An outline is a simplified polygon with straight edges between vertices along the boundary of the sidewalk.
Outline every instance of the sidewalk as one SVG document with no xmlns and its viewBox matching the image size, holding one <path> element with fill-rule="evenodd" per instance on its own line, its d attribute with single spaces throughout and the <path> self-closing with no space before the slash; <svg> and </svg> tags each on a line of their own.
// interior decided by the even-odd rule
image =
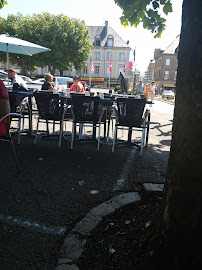
<svg viewBox="0 0 202 270">
<path fill-rule="evenodd" d="M 159 183 L 164 183 L 164 177 L 168 158 L 172 124 L 172 117 L 164 114 L 161 110 L 156 110 L 158 105 L 156 101 L 151 110 L 151 123 L 148 149 L 143 149 L 143 156 L 139 158 L 139 150 L 130 147 L 116 146 L 113 154 L 111 151 L 112 147 L 111 143 L 102 146 L 98 153 L 95 144 L 75 144 L 74 150 L 70 152 L 70 142 L 63 140 L 62 147 L 58 149 L 58 138 L 41 139 L 40 136 L 35 146 L 32 138 L 22 135 L 20 146 L 16 144 L 17 136 L 13 136 L 22 171 L 20 175 L 16 176 L 15 164 L 9 152 L 4 151 L 4 160 L 1 166 L 1 189 L 0 194 L 1 198 L 0 213 L 4 221 L 0 223 L 0 235 L 2 239 L 0 250 L 1 269 L 7 269 L 18 270 L 35 269 L 39 270 L 44 269 L 51 270 L 55 269 L 58 259 L 66 259 L 65 263 L 61 263 L 59 270 L 74 269 L 72 265 L 77 264 L 77 260 L 67 263 L 67 257 L 58 254 L 65 239 L 77 227 L 78 236 L 82 236 L 79 225 L 93 208 L 99 209 L 103 211 L 108 209 L 100 209 L 100 205 L 122 194 L 132 194 L 138 192 L 141 198 L 140 205 L 143 200 L 140 188 L 144 182 Z M 48 232 L 60 226 L 64 229 L 64 233 L 60 235 Z M 18 225 L 7 224 L 8 218 L 18 222 Z M 122 206 L 113 213 L 119 213 L 126 206 Z M 116 207 L 116 203 L 107 207 L 111 209 Z M 96 216 L 98 220 L 99 213 L 96 209 Z M 84 247 L 87 247 L 89 236 Z M 96 222 L 95 230 L 99 227 Z M 118 134 L 122 137 L 122 131 Z"/>
</svg>

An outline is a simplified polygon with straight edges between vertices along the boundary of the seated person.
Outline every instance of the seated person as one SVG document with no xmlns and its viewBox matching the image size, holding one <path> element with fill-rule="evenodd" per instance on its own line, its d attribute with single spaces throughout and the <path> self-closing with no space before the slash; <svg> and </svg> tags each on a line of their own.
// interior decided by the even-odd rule
<svg viewBox="0 0 202 270">
<path fill-rule="evenodd" d="M 79 82 L 79 78 L 78 75 L 74 75 L 76 76 L 73 76 L 73 80 L 74 84 L 72 84 L 71 88 L 70 86 L 70 91 L 81 93 L 85 93 L 85 90 L 83 85 Z"/>
<path fill-rule="evenodd" d="M 42 86 L 41 90 L 52 90 L 52 92 L 55 88 L 54 89 L 53 77 L 50 73 L 46 73 L 44 77 L 45 79 L 45 81 L 43 85 Z"/>
<path fill-rule="evenodd" d="M 9 68 L 8 71 L 8 76 L 10 80 L 11 78 L 11 83 L 12 84 L 8 85 L 8 87 L 12 85 L 13 86 L 14 84 L 16 90 L 18 87 L 22 87 L 21 88 L 26 90 L 28 89 L 25 81 L 18 75 L 16 73 L 15 69 L 11 68 Z"/>
<path fill-rule="evenodd" d="M 2 117 L 10 112 L 9 96 L 8 95 L 7 89 L 6 89 L 2 80 L 0 80 L 0 118 L 2 118 Z M 0 136 L 4 136 L 5 135 L 7 131 L 8 119 L 6 118 L 0 122 Z"/>
</svg>

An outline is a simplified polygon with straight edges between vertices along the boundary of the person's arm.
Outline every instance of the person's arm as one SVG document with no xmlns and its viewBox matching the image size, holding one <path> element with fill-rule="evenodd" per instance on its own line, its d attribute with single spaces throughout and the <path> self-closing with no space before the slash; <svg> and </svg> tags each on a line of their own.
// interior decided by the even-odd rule
<svg viewBox="0 0 202 270">
<path fill-rule="evenodd" d="M 77 87 L 77 91 L 81 93 L 83 88 L 83 85 L 80 83 L 78 83 Z"/>
<path fill-rule="evenodd" d="M 74 84 L 72 84 L 70 88 L 70 91 L 74 91 Z"/>
<path fill-rule="evenodd" d="M 0 118 L 2 118 L 2 117 L 10 112 L 10 105 L 9 100 L 3 99 L 1 99 L 0 102 Z"/>
<path fill-rule="evenodd" d="M 50 82 L 49 89 L 53 91 L 55 88 Z"/>
</svg>

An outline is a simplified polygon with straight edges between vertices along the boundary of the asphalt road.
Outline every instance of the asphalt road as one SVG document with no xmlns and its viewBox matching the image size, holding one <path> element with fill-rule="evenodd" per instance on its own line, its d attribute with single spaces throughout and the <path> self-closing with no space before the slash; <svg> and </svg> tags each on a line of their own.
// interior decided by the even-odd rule
<svg viewBox="0 0 202 270">
<path fill-rule="evenodd" d="M 64 141 L 60 150 L 57 146 L 58 142 L 56 139 L 40 140 L 37 145 L 33 145 L 33 138 L 21 137 L 21 145 L 16 145 L 21 167 L 21 175 L 16 175 L 15 165 L 6 144 L 1 144 L 0 185 L 0 259 L 0 270 L 54 270 L 60 249 L 64 239 L 77 222 L 81 220 L 89 210 L 112 197 L 117 193 L 129 191 L 133 191 L 140 184 L 144 182 L 152 182 L 163 183 L 164 179 L 170 146 L 173 112 L 174 105 L 167 104 L 156 100 L 151 110 L 151 121 L 149 143 L 148 148 L 143 150 L 143 156 L 139 158 L 139 150 L 130 147 L 116 146 L 113 154 L 111 150 L 111 144 L 102 146 L 99 153 L 95 144 L 78 144 L 71 152 L 69 142 Z M 118 184 L 122 178 L 122 185 Z M 15 143 L 18 137 L 14 136 Z"/>
</svg>

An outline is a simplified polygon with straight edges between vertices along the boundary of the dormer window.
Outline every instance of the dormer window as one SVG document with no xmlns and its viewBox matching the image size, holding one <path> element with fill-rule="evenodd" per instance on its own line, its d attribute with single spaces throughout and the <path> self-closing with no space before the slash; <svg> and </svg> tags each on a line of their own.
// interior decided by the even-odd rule
<svg viewBox="0 0 202 270">
<path fill-rule="evenodd" d="M 101 46 L 101 42 L 100 37 L 98 34 L 95 38 L 95 46 Z"/>
<path fill-rule="evenodd" d="M 109 47 L 113 47 L 114 41 L 114 39 L 112 35 L 109 35 L 107 38 L 107 46 Z"/>
</svg>

